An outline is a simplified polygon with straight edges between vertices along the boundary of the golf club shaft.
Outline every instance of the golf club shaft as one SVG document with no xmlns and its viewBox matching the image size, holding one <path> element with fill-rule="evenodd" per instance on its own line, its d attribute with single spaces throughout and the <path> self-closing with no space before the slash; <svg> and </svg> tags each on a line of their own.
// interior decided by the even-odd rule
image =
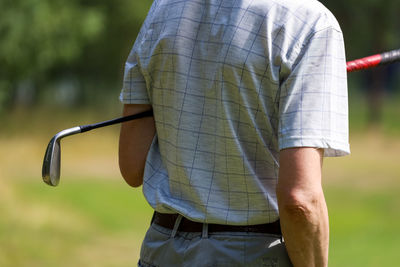
<svg viewBox="0 0 400 267">
<path fill-rule="evenodd" d="M 366 69 L 382 65 L 390 64 L 396 62 L 400 61 L 400 49 L 396 49 L 398 50 L 393 50 L 388 52 L 382 53 L 359 59 L 347 62 L 347 72 L 354 72 L 354 71 Z"/>
<path fill-rule="evenodd" d="M 359 70 L 371 68 L 380 65 L 388 64 L 400 61 L 400 49 L 383 53 L 351 61 L 347 62 L 347 72 L 351 72 Z M 81 133 L 89 131 L 98 128 L 116 124 L 153 115 L 153 110 L 149 110 L 144 112 L 132 115 L 121 117 L 114 119 L 106 121 L 93 124 L 79 126 Z"/>
<path fill-rule="evenodd" d="M 380 65 L 388 64 L 400 61 L 400 49 L 383 53 L 363 58 L 347 62 L 347 72 L 351 72 L 359 70 L 371 68 Z M 132 115 L 121 117 L 114 119 L 106 121 L 93 124 L 79 126 L 81 130 L 81 133 L 89 131 L 98 128 L 120 123 L 153 115 L 153 110 L 149 110 L 144 112 Z"/>
<path fill-rule="evenodd" d="M 347 72 L 353 72 L 359 70 L 366 69 L 378 66 L 392 63 L 400 61 L 400 49 L 387 52 L 347 62 Z M 94 129 L 111 125 L 128 121 L 145 117 L 153 115 L 153 111 L 149 110 L 141 113 L 118 118 L 106 121 L 88 125 L 79 126 L 81 129 L 81 133 L 86 132 Z"/>
<path fill-rule="evenodd" d="M 153 111 L 151 110 L 132 115 L 121 117 L 114 119 L 106 121 L 93 124 L 79 126 L 81 129 L 81 133 L 85 132 L 98 128 L 107 126 L 124 122 L 128 121 L 145 117 L 151 116 L 153 115 Z"/>
</svg>

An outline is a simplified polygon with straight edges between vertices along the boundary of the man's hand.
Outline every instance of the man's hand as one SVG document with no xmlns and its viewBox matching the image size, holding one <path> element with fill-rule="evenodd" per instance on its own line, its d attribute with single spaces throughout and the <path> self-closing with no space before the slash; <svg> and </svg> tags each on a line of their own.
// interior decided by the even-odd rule
<svg viewBox="0 0 400 267">
<path fill-rule="evenodd" d="M 133 187 L 137 187 L 143 184 L 143 175 L 147 154 L 155 134 L 155 126 L 153 117 L 146 117 L 140 119 L 124 122 L 121 127 L 119 143 L 119 165 L 121 173 L 126 182 Z M 145 105 L 134 104 L 130 105 L 124 105 L 123 115 L 126 116 L 140 113 L 152 109 L 151 105 Z"/>
<path fill-rule="evenodd" d="M 280 164 L 279 179 L 277 189 L 277 194 L 282 230 L 289 256 L 295 267 L 305 266 L 306 267 L 326 267 L 328 262 L 329 230 L 328 214 L 321 183 L 321 174 L 323 153 L 323 149 L 309 148 L 295 148 L 285 149 L 280 152 Z"/>
</svg>

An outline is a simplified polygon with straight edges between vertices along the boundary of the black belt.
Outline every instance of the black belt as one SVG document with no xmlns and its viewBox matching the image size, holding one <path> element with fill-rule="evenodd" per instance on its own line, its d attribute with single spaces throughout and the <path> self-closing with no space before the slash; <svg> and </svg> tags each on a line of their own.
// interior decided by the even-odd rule
<svg viewBox="0 0 400 267">
<path fill-rule="evenodd" d="M 208 224 L 208 232 L 243 232 L 264 233 L 277 235 L 281 235 L 280 221 L 279 220 L 272 223 L 253 225 L 240 226 L 234 225 Z M 174 228 L 175 222 L 178 217 L 178 214 L 164 214 L 155 212 L 153 217 L 152 222 L 158 225 L 172 230 Z M 178 231 L 187 232 L 202 232 L 203 227 L 203 223 L 195 222 L 187 219 L 183 217 L 178 227 Z"/>
</svg>

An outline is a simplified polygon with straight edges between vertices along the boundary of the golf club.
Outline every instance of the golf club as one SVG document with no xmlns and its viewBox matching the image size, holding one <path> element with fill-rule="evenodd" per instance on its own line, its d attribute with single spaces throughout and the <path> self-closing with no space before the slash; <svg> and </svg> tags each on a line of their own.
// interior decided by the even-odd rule
<svg viewBox="0 0 400 267">
<path fill-rule="evenodd" d="M 153 110 L 148 111 L 133 115 L 118 118 L 94 124 L 79 126 L 64 130 L 56 134 L 50 141 L 47 147 L 42 168 L 42 177 L 44 182 L 52 186 L 57 186 L 60 179 L 60 169 L 61 153 L 60 140 L 64 137 L 89 131 L 94 129 L 128 121 L 154 115 L 153 114 Z M 391 51 L 367 57 L 347 62 L 347 72 L 351 72 L 355 71 L 392 63 L 400 61 L 400 49 Z"/>
<path fill-rule="evenodd" d="M 71 128 L 62 131 L 56 134 L 50 141 L 47 147 L 44 158 L 43 162 L 42 171 L 42 175 L 43 181 L 49 185 L 53 186 L 57 186 L 59 182 L 60 178 L 61 152 L 60 142 L 62 138 L 72 135 L 89 131 L 94 129 L 128 121 L 145 117 L 152 116 L 154 111 L 150 110 L 137 114 L 118 118 L 98 123 L 88 125 L 84 125 Z"/>
<path fill-rule="evenodd" d="M 353 72 L 359 70 L 368 69 L 370 68 L 393 63 L 398 62 L 400 61 L 400 49 L 396 49 L 398 50 L 394 50 L 387 52 L 382 53 L 351 61 L 347 62 L 347 72 Z"/>
</svg>

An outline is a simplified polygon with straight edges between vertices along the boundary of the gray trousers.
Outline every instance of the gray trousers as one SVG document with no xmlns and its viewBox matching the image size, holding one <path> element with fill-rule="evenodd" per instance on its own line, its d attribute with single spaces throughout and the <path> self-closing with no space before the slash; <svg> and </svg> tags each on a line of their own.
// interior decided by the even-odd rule
<svg viewBox="0 0 400 267">
<path fill-rule="evenodd" d="M 259 233 L 237 232 L 222 232 L 208 233 L 208 229 L 207 224 L 203 224 L 203 233 L 190 233 L 177 231 L 180 221 L 180 217 L 178 217 L 173 230 L 165 228 L 155 224 L 152 224 L 147 232 L 141 248 L 140 259 L 138 265 L 140 267 L 167 267 L 172 266 L 181 267 L 203 267 L 226 266 L 232 267 L 237 266 L 293 267 L 288 256 L 285 245 L 280 236 Z"/>
</svg>

